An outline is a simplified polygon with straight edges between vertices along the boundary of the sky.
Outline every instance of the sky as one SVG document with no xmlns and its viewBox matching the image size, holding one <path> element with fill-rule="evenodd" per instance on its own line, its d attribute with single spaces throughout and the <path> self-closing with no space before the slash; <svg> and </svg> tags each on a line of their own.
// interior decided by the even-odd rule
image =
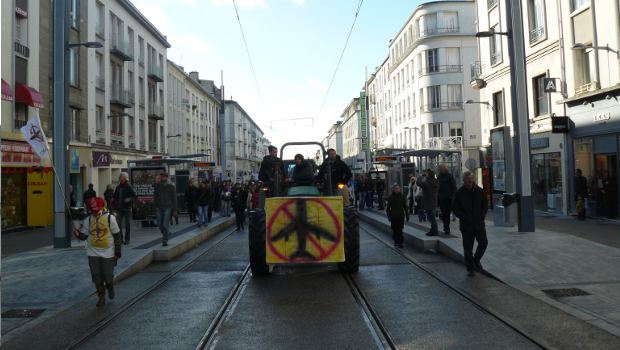
<svg viewBox="0 0 620 350">
<path fill-rule="evenodd" d="M 232 0 L 132 0 L 137 8 L 165 35 L 172 46 L 167 53 L 168 59 L 184 67 L 186 72 L 199 71 L 201 79 L 213 80 L 220 86 L 223 71 L 226 98 L 236 100 L 260 127 L 271 142 L 276 145 L 292 141 L 321 141 L 332 124 L 336 122 L 352 98 L 357 97 L 364 84 L 366 66 L 369 76 L 388 55 L 388 44 L 421 1 L 403 0 L 364 0 L 341 64 L 322 110 L 322 105 L 360 0 L 235 0 L 256 75 L 256 84 L 245 48 Z"/>
</svg>

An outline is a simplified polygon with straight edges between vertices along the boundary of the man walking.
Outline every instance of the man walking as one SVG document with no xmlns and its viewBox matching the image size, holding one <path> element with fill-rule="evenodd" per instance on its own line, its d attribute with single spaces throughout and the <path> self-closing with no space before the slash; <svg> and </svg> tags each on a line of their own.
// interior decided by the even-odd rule
<svg viewBox="0 0 620 350">
<path fill-rule="evenodd" d="M 127 172 L 122 172 L 119 178 L 119 184 L 116 188 L 112 197 L 112 209 L 116 211 L 116 217 L 119 227 L 121 227 L 121 238 L 123 238 L 123 243 L 127 246 L 130 242 L 130 235 L 132 202 L 136 196 L 136 194 L 133 188 L 128 182 L 129 177 Z"/>
<path fill-rule="evenodd" d="M 439 185 L 438 202 L 441 213 L 441 218 L 443 222 L 443 232 L 446 234 L 450 234 L 450 230 L 451 208 L 454 194 L 456 190 L 456 185 L 454 177 L 449 173 L 446 165 L 442 163 L 439 167 L 439 174 L 438 179 Z"/>
<path fill-rule="evenodd" d="M 431 169 L 427 169 L 424 173 L 421 179 L 419 179 L 417 184 L 422 190 L 422 208 L 431 225 L 431 230 L 425 235 L 430 236 L 438 236 L 438 230 L 436 218 L 436 212 L 438 201 L 438 191 L 439 185 L 438 181 L 435 177 L 435 173 Z"/>
<path fill-rule="evenodd" d="M 407 209 L 406 197 L 402 194 L 400 186 L 396 183 L 391 187 L 394 189 L 387 200 L 386 214 L 391 224 L 391 228 L 393 233 L 394 246 L 398 248 L 403 248 L 403 230 L 405 219 L 409 222 L 409 213 Z"/>
<path fill-rule="evenodd" d="M 169 229 L 171 216 L 177 209 L 177 202 L 176 189 L 172 184 L 168 182 L 168 173 L 160 173 L 160 182 L 156 186 L 154 192 L 154 203 L 157 210 L 157 215 L 158 225 L 162 234 L 162 245 L 167 246 L 170 233 Z"/>
<path fill-rule="evenodd" d="M 483 268 L 480 262 L 488 244 L 485 227 L 485 218 L 488 208 L 488 204 L 486 196 L 482 188 L 481 188 L 474 183 L 474 174 L 468 171 L 464 173 L 464 185 L 456 191 L 452 208 L 455 214 L 460 220 L 460 229 L 462 234 L 465 262 L 469 276 L 475 276 L 474 270 L 483 271 Z M 475 254 L 473 254 L 474 239 L 478 242 Z"/>
<path fill-rule="evenodd" d="M 88 206 L 87 204 L 90 198 L 95 198 L 96 196 L 96 192 L 93 188 L 94 186 L 93 184 L 89 184 L 88 186 L 88 190 L 85 191 L 83 195 L 83 200 L 84 206 L 88 208 Z"/>
<path fill-rule="evenodd" d="M 579 220 L 585 220 L 586 216 L 586 202 L 588 198 L 588 193 L 587 182 L 586 178 L 582 174 L 582 169 L 576 169 L 575 182 L 574 188 L 577 214 Z"/>
</svg>

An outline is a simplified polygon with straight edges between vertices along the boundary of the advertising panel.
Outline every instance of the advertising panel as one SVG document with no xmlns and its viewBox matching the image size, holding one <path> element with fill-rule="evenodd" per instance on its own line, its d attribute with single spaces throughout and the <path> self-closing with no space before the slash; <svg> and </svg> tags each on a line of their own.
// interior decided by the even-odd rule
<svg viewBox="0 0 620 350">
<path fill-rule="evenodd" d="M 134 220 L 143 220 L 156 215 L 156 210 L 154 204 L 154 193 L 156 181 L 156 177 L 163 172 L 166 172 L 166 167 L 162 166 L 156 167 L 135 167 L 129 169 L 130 177 L 130 182 L 136 193 L 137 197 L 133 204 L 132 216 Z"/>
</svg>

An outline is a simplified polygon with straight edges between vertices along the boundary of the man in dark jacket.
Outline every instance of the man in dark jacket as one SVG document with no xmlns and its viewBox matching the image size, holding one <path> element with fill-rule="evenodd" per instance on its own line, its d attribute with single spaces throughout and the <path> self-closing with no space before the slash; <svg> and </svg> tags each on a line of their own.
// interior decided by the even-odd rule
<svg viewBox="0 0 620 350">
<path fill-rule="evenodd" d="M 85 191 L 83 195 L 83 200 L 84 206 L 88 207 L 87 206 L 88 200 L 91 198 L 95 198 L 96 196 L 96 192 L 93 188 L 94 186 L 93 184 L 89 184 L 88 186 L 88 190 Z"/>
<path fill-rule="evenodd" d="M 446 235 L 450 233 L 451 206 L 454 194 L 456 191 L 456 185 L 454 177 L 449 173 L 446 165 L 442 163 L 439 167 L 439 173 L 438 180 L 439 184 L 438 199 L 438 203 L 440 210 L 443 223 L 443 231 Z"/>
<path fill-rule="evenodd" d="M 293 172 L 292 179 L 295 186 L 312 186 L 314 179 L 314 175 L 313 171 L 312 166 L 305 162 L 303 155 L 299 154 L 296 154 L 294 159 L 295 163 L 295 168 L 294 166 Z"/>
<path fill-rule="evenodd" d="M 474 269 L 482 271 L 481 259 L 487 247 L 488 243 L 485 227 L 485 218 L 488 208 L 488 204 L 486 196 L 482 188 L 481 188 L 474 183 L 474 174 L 468 171 L 464 173 L 464 185 L 456 191 L 452 208 L 455 214 L 460 220 L 460 228 L 462 235 L 465 261 L 469 276 L 474 276 Z M 472 253 L 475 239 L 478 243 L 475 254 Z"/>
<path fill-rule="evenodd" d="M 132 186 L 128 182 L 129 177 L 126 172 L 122 172 L 119 178 L 119 184 L 116 188 L 112 197 L 112 208 L 115 212 L 118 225 L 121 229 L 121 237 L 125 245 L 130 244 L 130 233 L 132 210 L 132 204 L 136 194 Z"/>
<path fill-rule="evenodd" d="M 351 179 L 352 175 L 351 171 L 348 166 L 344 163 L 336 153 L 335 149 L 330 149 L 326 152 L 328 153 L 328 157 L 323 163 L 320 168 L 319 172 L 317 176 L 317 181 L 326 180 L 328 168 L 328 166 L 331 166 L 331 184 L 325 184 L 330 186 L 335 190 L 338 184 L 346 184 Z"/>
<path fill-rule="evenodd" d="M 438 230 L 436 218 L 436 212 L 438 201 L 438 191 L 439 185 L 438 181 L 435 177 L 435 173 L 431 169 L 427 169 L 417 183 L 417 184 L 422 190 L 422 207 L 431 225 L 431 230 L 425 235 L 430 236 L 438 236 Z"/>
<path fill-rule="evenodd" d="M 169 228 L 171 215 L 177 211 L 177 200 L 176 189 L 172 184 L 168 182 L 168 173 L 160 173 L 160 182 L 155 186 L 154 195 L 154 203 L 157 210 L 157 218 L 159 227 L 162 234 L 162 245 L 166 247 L 170 234 Z"/>
<path fill-rule="evenodd" d="M 582 174 L 582 169 L 576 169 L 575 182 L 574 188 L 577 213 L 579 220 L 585 220 L 586 216 L 586 201 L 588 197 L 588 193 L 587 182 L 586 178 Z"/>
<path fill-rule="evenodd" d="M 269 196 L 277 195 L 277 193 L 274 193 L 276 185 L 280 185 L 284 179 L 285 172 L 284 165 L 280 158 L 277 157 L 277 153 L 278 149 L 273 145 L 268 146 L 269 154 L 263 158 L 259 171 L 259 180 L 261 181 L 269 187 Z"/>
<path fill-rule="evenodd" d="M 186 203 L 187 209 L 189 216 L 189 223 L 195 223 L 196 221 L 197 204 L 197 200 L 200 195 L 200 189 L 198 188 L 198 184 L 194 178 L 191 178 L 188 183 L 188 185 L 185 191 L 184 198 Z"/>
<path fill-rule="evenodd" d="M 378 209 L 380 210 L 384 210 L 384 201 L 383 196 L 384 198 L 385 185 L 384 180 L 379 177 L 376 180 L 376 189 L 378 200 Z"/>
<path fill-rule="evenodd" d="M 407 208 L 406 197 L 402 194 L 400 186 L 396 183 L 393 186 L 393 190 L 387 201 L 386 213 L 388 218 L 390 221 L 393 234 L 394 246 L 398 248 L 403 248 L 403 230 L 405 219 L 409 222 L 409 213 Z"/>
</svg>

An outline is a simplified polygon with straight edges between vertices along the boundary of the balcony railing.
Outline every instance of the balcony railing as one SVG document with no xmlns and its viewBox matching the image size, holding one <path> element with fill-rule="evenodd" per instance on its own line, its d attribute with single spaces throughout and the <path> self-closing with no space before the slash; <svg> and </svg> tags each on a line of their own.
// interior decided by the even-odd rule
<svg viewBox="0 0 620 350">
<path fill-rule="evenodd" d="M 433 65 L 431 66 L 427 66 L 422 68 L 418 70 L 418 74 L 421 75 L 436 73 L 445 73 L 458 72 L 462 72 L 462 65 Z"/>
<path fill-rule="evenodd" d="M 531 30 L 530 31 L 529 37 L 530 43 L 534 43 L 544 38 L 545 34 L 545 28 L 546 27 L 542 26 Z"/>
<path fill-rule="evenodd" d="M 470 75 L 471 81 L 478 79 L 482 79 L 484 70 L 484 64 L 480 61 L 475 61 L 470 64 Z"/>
<path fill-rule="evenodd" d="M 431 137 L 427 139 L 422 142 L 423 148 L 427 149 L 444 150 L 462 150 L 463 144 L 463 140 L 462 136 L 451 136 L 449 137 Z"/>
<path fill-rule="evenodd" d="M 148 77 L 158 82 L 163 82 L 163 68 L 162 66 L 152 62 L 149 62 L 148 69 Z"/>
<path fill-rule="evenodd" d="M 575 88 L 575 95 L 581 95 L 594 90 L 598 89 L 598 82 L 594 81 L 582 85 Z"/>
<path fill-rule="evenodd" d="M 29 48 L 29 47 L 17 41 L 15 42 L 14 43 L 14 49 L 16 53 L 25 58 L 28 58 L 30 53 Z"/>
<path fill-rule="evenodd" d="M 106 142 L 106 137 L 105 132 L 101 130 L 97 130 L 96 133 L 96 143 L 101 144 L 105 144 Z"/>
<path fill-rule="evenodd" d="M 105 79 L 102 77 L 96 77 L 95 82 L 95 86 L 96 88 L 101 90 L 105 90 Z"/>
<path fill-rule="evenodd" d="M 111 131 L 111 143 L 114 145 L 124 145 L 124 136 L 122 131 Z"/>
<path fill-rule="evenodd" d="M 443 102 L 435 104 L 424 105 L 422 108 L 423 113 L 424 112 L 429 112 L 447 110 L 458 110 L 463 109 L 463 102 L 461 101 L 456 101 L 452 102 Z"/>
<path fill-rule="evenodd" d="M 490 9 L 494 7 L 496 4 L 497 6 L 498 0 L 487 0 L 487 8 Z"/>
<path fill-rule="evenodd" d="M 458 33 L 459 31 L 459 27 L 457 26 L 452 26 L 450 27 L 440 28 L 434 27 L 424 28 L 419 32 L 418 39 L 436 35 L 439 35 L 451 33 Z"/>
<path fill-rule="evenodd" d="M 131 47 L 130 43 L 122 38 L 118 37 L 111 36 L 112 38 L 110 45 L 110 53 L 116 56 L 124 61 L 133 61 L 133 47 Z"/>
<path fill-rule="evenodd" d="M 129 101 L 129 91 L 124 89 L 117 88 L 113 88 L 111 92 L 110 99 L 110 104 L 116 105 L 120 106 L 124 108 L 129 108 L 131 107 L 131 103 Z"/>
<path fill-rule="evenodd" d="M 149 106 L 148 117 L 157 120 L 163 120 L 164 118 L 164 109 L 162 105 L 156 104 L 150 104 Z"/>
<path fill-rule="evenodd" d="M 494 65 L 502 61 L 502 52 L 500 51 L 495 51 L 497 52 L 492 52 L 490 55 L 490 59 L 491 65 Z"/>
</svg>

